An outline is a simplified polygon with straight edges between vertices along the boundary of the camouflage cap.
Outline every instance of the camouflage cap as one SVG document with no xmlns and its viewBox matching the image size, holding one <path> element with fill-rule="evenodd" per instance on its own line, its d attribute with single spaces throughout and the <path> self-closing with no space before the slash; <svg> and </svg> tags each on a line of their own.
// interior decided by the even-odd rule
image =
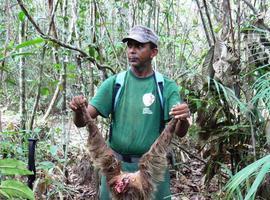
<svg viewBox="0 0 270 200">
<path fill-rule="evenodd" d="M 128 36 L 122 39 L 122 43 L 123 41 L 124 43 L 131 39 L 135 40 L 141 43 L 146 43 L 150 42 L 158 46 L 158 37 L 154 31 L 147 27 L 140 25 L 136 25 L 138 26 L 134 26 L 129 32 Z"/>
</svg>

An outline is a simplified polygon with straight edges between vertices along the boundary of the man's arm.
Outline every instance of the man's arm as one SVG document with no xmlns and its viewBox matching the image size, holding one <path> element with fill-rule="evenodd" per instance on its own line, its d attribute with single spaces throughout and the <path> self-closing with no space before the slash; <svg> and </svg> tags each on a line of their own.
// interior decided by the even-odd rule
<svg viewBox="0 0 270 200">
<path fill-rule="evenodd" d="M 81 95 L 82 96 L 75 96 L 71 101 L 69 104 L 70 108 L 74 111 L 74 115 L 73 120 L 76 126 L 79 127 L 84 127 L 86 124 L 85 120 L 83 117 L 82 110 L 82 106 L 87 106 L 87 110 L 89 113 L 91 117 L 91 118 L 95 119 L 99 114 L 95 107 L 91 106 L 93 105 L 88 105 L 87 101 L 85 97 Z"/>
<path fill-rule="evenodd" d="M 178 104 L 172 107 L 172 108 L 169 114 L 174 116 L 178 120 L 175 131 L 175 134 L 180 137 L 184 137 L 186 134 L 190 125 L 187 119 L 189 116 L 190 118 L 190 111 L 187 104 L 185 103 L 181 103 L 183 104 Z"/>
</svg>

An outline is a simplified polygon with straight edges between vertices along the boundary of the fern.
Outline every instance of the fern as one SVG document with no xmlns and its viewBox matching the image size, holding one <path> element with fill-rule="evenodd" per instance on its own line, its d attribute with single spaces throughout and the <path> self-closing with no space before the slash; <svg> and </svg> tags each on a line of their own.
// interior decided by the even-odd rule
<svg viewBox="0 0 270 200">
<path fill-rule="evenodd" d="M 240 188 L 238 187 L 243 188 L 246 181 L 251 179 L 252 177 L 256 176 L 256 177 L 251 186 L 247 191 L 244 200 L 249 200 L 254 198 L 259 186 L 263 181 L 266 174 L 269 173 L 270 167 L 270 155 L 268 155 L 258 160 L 247 166 L 240 171 L 231 178 L 225 187 L 226 194 L 226 199 L 231 199 L 236 192 Z"/>
</svg>

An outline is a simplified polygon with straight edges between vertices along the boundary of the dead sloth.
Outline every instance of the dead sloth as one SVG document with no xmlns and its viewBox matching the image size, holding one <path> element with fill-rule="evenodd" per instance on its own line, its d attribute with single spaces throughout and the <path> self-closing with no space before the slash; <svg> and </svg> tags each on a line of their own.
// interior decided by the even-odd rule
<svg viewBox="0 0 270 200">
<path fill-rule="evenodd" d="M 85 108 L 82 108 L 87 128 L 89 134 L 87 143 L 90 154 L 95 166 L 100 169 L 102 174 L 106 177 L 107 183 L 110 189 L 110 192 L 113 200 L 150 200 L 155 192 L 157 183 L 163 180 L 164 174 L 167 167 L 167 161 L 166 154 L 174 132 L 177 120 L 173 119 L 171 120 L 158 138 L 152 145 L 149 151 L 144 154 L 140 159 L 138 166 L 139 166 L 139 170 L 133 173 L 129 173 L 121 171 L 121 161 L 117 160 L 112 150 L 106 145 L 105 141 L 97 127 Z"/>
</svg>

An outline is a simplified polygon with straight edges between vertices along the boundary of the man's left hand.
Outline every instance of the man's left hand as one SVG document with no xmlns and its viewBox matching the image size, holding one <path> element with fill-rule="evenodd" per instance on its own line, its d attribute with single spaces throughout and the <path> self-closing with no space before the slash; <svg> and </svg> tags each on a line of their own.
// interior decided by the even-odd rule
<svg viewBox="0 0 270 200">
<path fill-rule="evenodd" d="M 171 110 L 169 114 L 173 116 L 174 116 L 174 118 L 178 119 L 178 122 L 175 129 L 175 134 L 180 137 L 184 137 L 186 134 L 190 125 L 188 120 L 186 119 L 190 117 L 190 111 L 188 105 L 185 103 L 179 104 L 181 103 L 174 105 Z"/>
<path fill-rule="evenodd" d="M 180 103 L 182 104 L 177 104 L 173 106 L 169 114 L 174 116 L 176 119 L 183 120 L 190 117 L 190 111 L 188 105 L 185 103 Z"/>
</svg>

